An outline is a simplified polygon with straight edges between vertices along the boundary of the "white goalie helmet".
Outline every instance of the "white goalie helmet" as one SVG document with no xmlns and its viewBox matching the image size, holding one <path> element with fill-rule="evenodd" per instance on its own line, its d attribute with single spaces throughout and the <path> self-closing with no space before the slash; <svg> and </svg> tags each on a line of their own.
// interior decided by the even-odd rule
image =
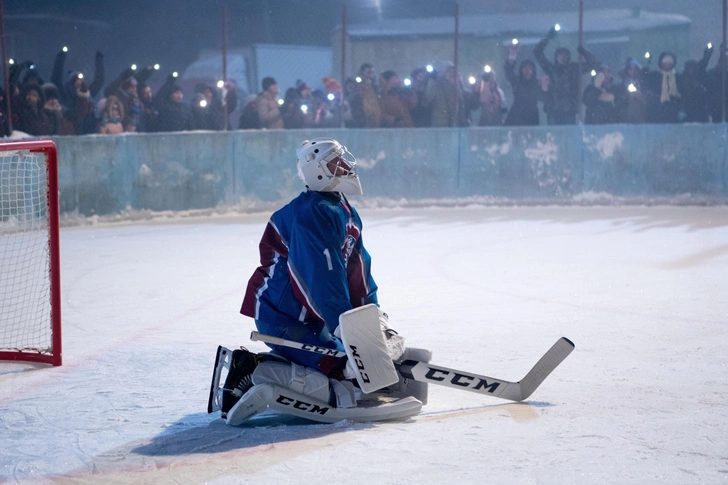
<svg viewBox="0 0 728 485">
<path fill-rule="evenodd" d="M 304 141 L 296 151 L 298 172 L 299 176 L 309 190 L 324 192 L 338 192 L 348 195 L 359 195 L 363 193 L 359 178 L 356 171 L 356 159 L 347 149 L 336 140 L 329 138 L 318 138 Z"/>
</svg>

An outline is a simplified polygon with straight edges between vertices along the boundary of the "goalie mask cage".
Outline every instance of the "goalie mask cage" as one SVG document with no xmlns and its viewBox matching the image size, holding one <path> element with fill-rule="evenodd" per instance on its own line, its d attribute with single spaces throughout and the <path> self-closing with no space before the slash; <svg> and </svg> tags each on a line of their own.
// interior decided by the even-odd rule
<svg viewBox="0 0 728 485">
<path fill-rule="evenodd" d="M 62 364 L 59 234 L 59 218 L 56 145 L 48 139 L 0 143 L 0 361 L 25 361 L 49 363 L 57 366 Z"/>
</svg>

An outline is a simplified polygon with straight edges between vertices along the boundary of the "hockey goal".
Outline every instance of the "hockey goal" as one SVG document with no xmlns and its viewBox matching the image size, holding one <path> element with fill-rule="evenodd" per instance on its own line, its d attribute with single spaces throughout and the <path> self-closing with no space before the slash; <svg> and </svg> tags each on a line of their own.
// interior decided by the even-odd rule
<svg viewBox="0 0 728 485">
<path fill-rule="evenodd" d="M 11 360 L 39 362 L 61 365 L 61 317 L 59 237 L 59 219 L 56 145 L 48 139 L 0 143 L 0 360 Z"/>
</svg>

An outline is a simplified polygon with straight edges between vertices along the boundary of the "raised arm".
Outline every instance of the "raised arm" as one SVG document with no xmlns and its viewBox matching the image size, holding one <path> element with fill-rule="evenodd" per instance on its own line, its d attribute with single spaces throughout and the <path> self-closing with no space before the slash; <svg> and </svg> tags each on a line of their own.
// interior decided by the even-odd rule
<svg viewBox="0 0 728 485">
<path fill-rule="evenodd" d="M 104 56 L 101 52 L 97 51 L 95 57 L 95 66 L 94 79 L 89 88 L 90 93 L 91 97 L 95 99 L 96 95 L 100 92 L 105 80 L 104 60 Z"/>
<path fill-rule="evenodd" d="M 544 51 L 549 41 L 549 37 L 544 37 L 536 46 L 533 51 L 536 60 L 541 67 L 547 75 L 551 76 L 553 71 L 553 64 L 545 57 Z"/>
</svg>

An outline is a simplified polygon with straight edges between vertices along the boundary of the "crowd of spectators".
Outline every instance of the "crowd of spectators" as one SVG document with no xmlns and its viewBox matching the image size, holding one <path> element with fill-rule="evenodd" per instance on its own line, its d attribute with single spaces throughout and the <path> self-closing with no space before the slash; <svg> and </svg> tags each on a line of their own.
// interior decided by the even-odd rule
<svg viewBox="0 0 728 485">
<path fill-rule="evenodd" d="M 363 63 L 355 77 L 347 78 L 342 85 L 334 78 L 322 78 L 323 89 L 313 90 L 301 79 L 282 95 L 273 77 L 263 78 L 260 93 L 249 98 L 242 108 L 237 127 L 243 129 L 455 127 L 474 126 L 518 126 L 539 125 L 542 110 L 549 125 L 577 124 L 582 101 L 586 124 L 640 123 L 720 122 L 722 118 L 722 78 L 726 55 L 722 53 L 715 68 L 707 70 L 714 47 L 707 46 L 701 60 L 687 60 L 681 73 L 677 72 L 677 57 L 666 51 L 659 56 L 656 70 L 629 57 L 615 78 L 610 68 L 581 46 L 577 49 L 581 65 L 564 46 L 556 49 L 552 61 L 545 54 L 545 49 L 558 33 L 552 28 L 533 50 L 535 61 L 527 58 L 518 63 L 519 49 L 515 42 L 510 48 L 502 73 L 512 89 L 512 101 L 508 102 L 489 65 L 481 76 L 464 81 L 454 65 L 418 67 L 404 81 L 396 71 L 388 70 L 377 74 L 372 63 Z M 104 88 L 104 59 L 101 53 L 96 54 L 94 78 L 89 85 L 80 71 L 65 71 L 65 49 L 57 55 L 50 81 L 45 84 L 30 62 L 13 64 L 10 69 L 9 93 L 14 127 L 31 135 L 116 134 L 127 132 L 158 132 L 232 129 L 229 115 L 238 107 L 238 96 L 234 83 L 215 86 L 197 84 L 191 104 L 187 104 L 175 76 L 170 75 L 155 94 L 147 83 L 156 68 L 127 69 Z M 0 90 L 0 131 L 7 136 L 6 92 Z"/>
<path fill-rule="evenodd" d="M 104 55 L 97 51 L 95 59 L 94 80 L 89 84 L 81 71 L 65 70 L 66 48 L 57 54 L 49 83 L 45 82 L 32 62 L 14 63 L 9 68 L 9 90 L 0 90 L 0 136 L 7 136 L 9 131 L 6 96 L 10 96 L 13 129 L 35 136 L 98 134 L 118 134 L 126 132 L 160 132 L 198 130 L 222 130 L 230 128 L 229 115 L 238 105 L 236 86 L 231 81 L 220 86 L 212 86 L 202 83 L 195 86 L 192 104 L 185 103 L 182 89 L 177 83 L 176 74 L 170 75 L 154 95 L 147 81 L 160 66 L 149 66 L 139 69 L 133 65 L 104 87 Z"/>
</svg>

